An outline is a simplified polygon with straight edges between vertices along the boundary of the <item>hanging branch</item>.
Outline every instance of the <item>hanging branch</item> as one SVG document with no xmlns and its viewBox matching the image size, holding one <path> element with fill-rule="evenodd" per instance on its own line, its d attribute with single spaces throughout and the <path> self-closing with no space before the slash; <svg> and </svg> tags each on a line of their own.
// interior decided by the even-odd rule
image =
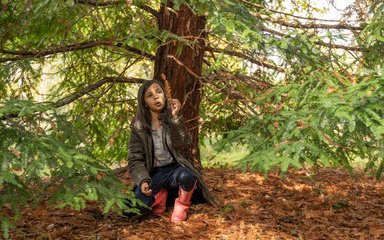
<svg viewBox="0 0 384 240">
<path fill-rule="evenodd" d="M 249 61 L 260 66 L 275 70 L 281 72 L 285 72 L 285 69 L 278 67 L 269 63 L 264 62 L 253 58 L 243 53 L 229 50 L 223 49 L 214 48 L 210 47 L 206 47 L 206 50 L 212 52 L 223 53 L 228 55 L 237 57 L 248 60 Z"/>
<path fill-rule="evenodd" d="M 201 77 L 197 75 L 194 71 L 181 62 L 180 60 L 173 55 L 168 54 L 167 57 L 168 58 L 173 60 L 178 64 L 186 69 L 188 73 L 192 75 L 198 79 L 202 78 Z"/>
<path fill-rule="evenodd" d="M 57 108 L 62 107 L 71 103 L 85 95 L 99 88 L 103 85 L 107 83 L 142 83 L 147 80 L 146 79 L 136 78 L 130 78 L 124 77 L 118 76 L 120 77 L 106 77 L 99 81 L 95 83 L 88 86 L 81 90 L 71 94 L 57 101 L 58 102 L 51 103 L 53 107 Z M 11 113 L 13 114 L 7 114 L 3 116 L 0 117 L 0 120 L 5 120 L 19 117 L 19 115 L 17 114 Z"/>
<path fill-rule="evenodd" d="M 328 43 L 321 41 L 315 41 L 314 43 L 317 45 L 323 46 L 331 48 L 335 48 L 342 49 L 350 51 L 362 51 L 362 49 L 360 47 L 348 46 L 338 44 Z"/>
<path fill-rule="evenodd" d="M 88 86 L 83 89 L 68 96 L 54 103 L 53 102 L 53 106 L 57 108 L 60 107 L 67 105 L 72 102 L 89 93 L 97 89 L 106 83 L 142 83 L 147 80 L 145 79 L 137 78 L 117 77 L 106 77 L 101 80 L 95 83 Z"/>
<path fill-rule="evenodd" d="M 11 55 L 15 55 L 18 57 L 8 58 L 0 58 L 0 62 L 14 61 L 26 58 L 27 57 L 40 58 L 51 55 L 59 53 L 71 52 L 76 51 L 87 49 L 99 46 L 108 46 L 119 47 L 124 49 L 128 51 L 144 57 L 151 60 L 155 60 L 155 56 L 151 54 L 129 46 L 124 45 L 118 42 L 116 44 L 114 39 L 109 39 L 107 40 L 103 40 L 87 41 L 73 44 L 65 46 L 60 46 L 55 48 L 38 51 L 21 50 L 17 51 L 12 50 L 0 49 L 0 53 Z"/>
<path fill-rule="evenodd" d="M 77 43 L 65 46 L 62 46 L 55 48 L 39 51 L 32 51 L 24 50 L 16 51 L 12 50 L 0 49 L 0 53 L 2 53 L 12 55 L 17 55 L 21 57 L 34 57 L 38 58 L 41 57 L 58 53 L 73 51 L 86 49 L 102 45 L 110 45 L 112 44 L 112 40 L 98 40 L 94 41 L 87 41 L 79 43 Z"/>
<path fill-rule="evenodd" d="M 122 4 L 122 1 L 118 0 L 105 0 L 101 1 L 93 0 L 77 0 L 74 2 L 81 4 L 85 4 L 97 7 L 98 6 L 111 6 L 115 5 Z M 151 14 L 157 18 L 159 12 L 147 5 L 134 5 L 137 7 L 141 9 L 146 11 Z M 128 4 L 134 4 L 132 1 L 128 0 L 125 2 Z"/>
<path fill-rule="evenodd" d="M 122 3 L 122 1 L 118 0 L 104 0 L 100 1 L 96 0 L 75 0 L 75 3 L 84 4 L 95 6 L 108 6 L 117 5 Z"/>
<path fill-rule="evenodd" d="M 152 8 L 147 5 L 140 5 L 136 6 L 150 13 L 157 18 L 159 14 L 159 12 Z"/>
<path fill-rule="evenodd" d="M 270 12 L 279 14 L 289 16 L 300 19 L 316 21 L 327 22 L 340 22 L 340 20 L 336 20 L 322 19 L 306 17 L 299 16 L 288 13 L 275 10 L 267 8 L 267 7 L 253 3 L 243 0 L 238 0 L 238 1 L 247 5 L 250 6 L 261 9 L 263 9 Z"/>
<path fill-rule="evenodd" d="M 227 96 L 231 100 L 242 102 L 252 113 L 257 114 L 257 112 L 253 109 L 255 108 L 251 106 L 248 104 L 256 102 L 254 100 L 245 98 L 242 94 L 227 87 L 222 87 L 217 84 L 213 81 L 206 81 L 213 86 L 217 89 L 217 91 Z"/>
<path fill-rule="evenodd" d="M 321 41 L 315 41 L 314 44 L 327 47 L 332 48 L 342 49 L 350 51 L 354 51 L 358 52 L 362 51 L 361 47 L 357 46 L 349 46 L 337 44 L 328 43 Z M 263 27 L 257 27 L 262 31 L 270 33 L 275 36 L 285 37 L 287 38 L 291 38 L 291 35 L 288 35 L 275 30 Z"/>
<path fill-rule="evenodd" d="M 217 76 L 224 75 L 230 75 L 234 80 L 234 78 L 242 81 L 246 83 L 247 85 L 256 90 L 265 90 L 273 86 L 272 85 L 272 84 L 268 82 L 258 79 L 252 76 L 244 75 L 238 73 L 234 74 L 228 71 L 224 70 L 220 70 L 220 74 L 219 72 L 215 70 L 215 74 L 213 74 L 208 77 L 204 78 L 206 82 L 210 82 L 215 78 L 220 78 Z M 211 66 L 211 64 L 208 60 L 204 59 L 203 60 L 204 64 L 208 65 L 206 66 Z"/>
<path fill-rule="evenodd" d="M 329 25 L 331 24 L 324 24 L 312 22 L 308 23 L 294 22 L 288 22 L 280 19 L 276 19 L 269 17 L 268 16 L 259 14 L 260 13 L 251 12 L 253 16 L 257 17 L 256 18 L 271 22 L 275 24 L 279 24 L 279 25 L 292 28 L 305 29 L 330 29 L 347 30 L 351 30 L 360 31 L 364 29 L 364 27 L 358 26 L 354 26 L 348 25 L 344 23 L 335 24 Z"/>
<path fill-rule="evenodd" d="M 155 56 L 151 54 L 138 49 L 130 46 L 124 45 L 122 43 L 118 42 L 119 43 L 114 44 L 114 46 L 122 48 L 130 52 L 137 54 L 137 55 L 145 57 L 146 59 L 155 61 L 156 59 L 156 57 Z"/>
</svg>

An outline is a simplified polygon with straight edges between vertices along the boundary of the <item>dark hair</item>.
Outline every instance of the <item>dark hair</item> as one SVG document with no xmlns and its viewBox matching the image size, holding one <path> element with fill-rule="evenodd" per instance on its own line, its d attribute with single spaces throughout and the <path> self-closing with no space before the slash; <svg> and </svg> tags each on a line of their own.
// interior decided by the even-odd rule
<svg viewBox="0 0 384 240">
<path fill-rule="evenodd" d="M 145 94 L 149 87 L 154 84 L 158 84 L 160 86 L 164 93 L 164 98 L 165 102 L 164 107 L 158 117 L 161 122 L 167 124 L 171 115 L 170 108 L 167 97 L 165 93 L 165 91 L 164 84 L 160 81 L 156 79 L 152 79 L 154 80 L 145 81 L 141 86 L 139 89 L 137 97 L 138 102 L 137 105 L 137 111 L 135 116 L 132 122 L 131 127 L 135 122 L 139 121 L 144 129 L 149 132 L 150 132 L 151 126 L 151 114 L 149 109 L 146 105 L 145 100 Z"/>
</svg>

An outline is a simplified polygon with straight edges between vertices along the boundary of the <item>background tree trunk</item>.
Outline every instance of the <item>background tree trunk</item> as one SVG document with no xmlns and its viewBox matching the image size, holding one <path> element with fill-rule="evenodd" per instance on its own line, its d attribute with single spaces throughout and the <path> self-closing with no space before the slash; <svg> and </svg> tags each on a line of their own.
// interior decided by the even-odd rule
<svg viewBox="0 0 384 240">
<path fill-rule="evenodd" d="M 182 104 L 182 113 L 186 121 L 188 129 L 192 137 L 192 144 L 184 149 L 183 153 L 186 158 L 190 160 L 197 169 L 202 170 L 200 158 L 200 153 L 198 144 L 199 124 L 199 107 L 201 99 L 201 85 L 200 78 L 202 71 L 203 58 L 206 35 L 205 27 L 206 23 L 205 17 L 195 15 L 188 6 L 182 5 L 177 12 L 171 9 L 172 5 L 172 1 L 168 1 L 167 5 L 162 5 L 158 17 L 158 25 L 160 30 L 165 30 L 184 38 L 189 41 L 188 46 L 185 42 L 177 41 L 172 39 L 165 44 L 160 46 L 157 51 L 154 72 L 154 78 L 161 79 L 165 77 L 170 82 L 173 98 L 179 99 Z"/>
</svg>

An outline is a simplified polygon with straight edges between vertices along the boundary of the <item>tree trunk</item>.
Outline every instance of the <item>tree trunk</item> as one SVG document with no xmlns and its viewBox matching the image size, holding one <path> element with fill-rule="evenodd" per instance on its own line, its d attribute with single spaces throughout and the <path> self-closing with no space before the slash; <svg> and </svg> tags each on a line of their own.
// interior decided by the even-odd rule
<svg viewBox="0 0 384 240">
<path fill-rule="evenodd" d="M 203 58 L 206 35 L 205 27 L 206 23 L 205 17 L 194 15 L 187 5 L 182 5 L 177 12 L 172 9 L 172 1 L 168 1 L 167 5 L 162 5 L 158 17 L 158 25 L 160 30 L 170 32 L 185 39 L 188 43 L 188 45 L 184 42 L 171 39 L 157 49 L 154 73 L 154 78 L 161 80 L 165 77 L 171 85 L 173 98 L 177 98 L 182 104 L 182 108 L 181 112 L 186 121 L 187 127 L 192 137 L 192 144 L 184 149 L 183 155 L 192 162 L 195 167 L 200 170 L 202 169 L 200 158 L 200 153 L 198 144 L 199 122 L 199 107 L 201 99 L 201 84 L 200 79 L 202 71 Z"/>
</svg>

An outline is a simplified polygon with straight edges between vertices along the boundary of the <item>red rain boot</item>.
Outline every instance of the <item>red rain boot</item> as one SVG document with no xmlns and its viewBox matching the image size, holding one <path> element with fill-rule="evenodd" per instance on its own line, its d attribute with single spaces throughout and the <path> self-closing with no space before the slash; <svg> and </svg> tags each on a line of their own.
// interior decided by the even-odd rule
<svg viewBox="0 0 384 240">
<path fill-rule="evenodd" d="M 165 188 L 161 188 L 159 192 L 154 196 L 155 198 L 155 200 L 151 207 L 152 209 L 152 213 L 155 215 L 159 215 L 157 216 L 163 215 L 166 209 L 166 204 L 168 193 L 168 192 Z"/>
<path fill-rule="evenodd" d="M 190 206 L 191 202 L 190 200 L 196 187 L 197 181 L 196 181 L 194 186 L 191 191 L 188 192 L 184 191 L 180 186 L 179 189 L 179 197 L 175 199 L 174 209 L 171 218 L 171 222 L 175 223 L 179 223 L 186 220 L 187 218 L 187 212 Z"/>
</svg>

